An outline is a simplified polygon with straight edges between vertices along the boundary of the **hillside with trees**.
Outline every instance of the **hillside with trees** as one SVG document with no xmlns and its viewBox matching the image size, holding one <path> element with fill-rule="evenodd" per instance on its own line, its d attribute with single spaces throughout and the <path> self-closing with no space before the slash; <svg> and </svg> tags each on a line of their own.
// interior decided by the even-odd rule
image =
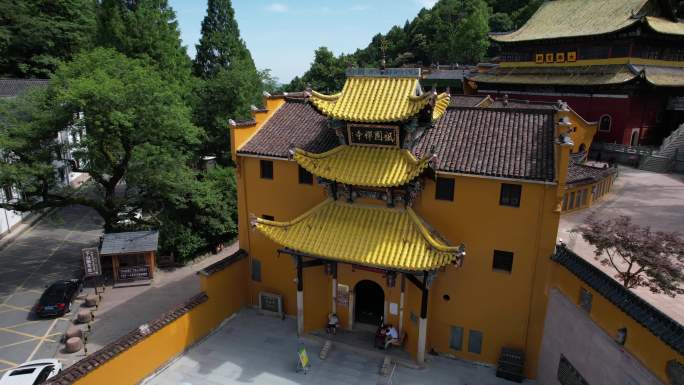
<svg viewBox="0 0 684 385">
<path fill-rule="evenodd" d="M 313 89 L 325 92 L 335 92 L 340 90 L 343 84 L 345 69 L 350 66 L 369 67 L 378 66 L 384 54 L 387 67 L 400 67 L 405 65 L 428 66 L 435 64 L 474 64 L 489 56 L 495 55 L 498 48 L 490 46 L 488 32 L 500 32 L 513 30 L 523 25 L 541 4 L 543 0 L 440 0 L 430 9 L 423 8 L 413 20 L 405 22 L 403 26 L 395 25 L 387 33 L 374 36 L 368 46 L 353 53 L 336 56 L 325 46 L 316 50 L 314 60 L 309 69 L 300 77 L 296 77 L 284 87 L 284 91 L 295 91 L 305 89 L 308 85 Z"/>
</svg>

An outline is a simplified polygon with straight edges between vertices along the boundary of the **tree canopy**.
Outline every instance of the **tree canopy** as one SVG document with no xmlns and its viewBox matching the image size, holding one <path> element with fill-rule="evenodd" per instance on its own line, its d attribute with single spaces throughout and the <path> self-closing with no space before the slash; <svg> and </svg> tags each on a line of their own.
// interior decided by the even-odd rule
<svg viewBox="0 0 684 385">
<path fill-rule="evenodd" d="M 642 226 L 632 223 L 631 218 L 624 216 L 602 221 L 591 215 L 584 224 L 573 230 L 580 233 L 585 241 L 593 245 L 596 259 L 616 272 L 615 278 L 627 288 L 648 287 L 653 293 L 662 293 L 674 297 L 678 294 L 684 294 L 684 243 L 679 234 L 651 230 L 648 226 Z"/>
<path fill-rule="evenodd" d="M 193 64 L 194 73 L 200 79 L 196 91 L 195 122 L 206 130 L 207 138 L 201 151 L 206 155 L 215 155 L 219 164 L 226 165 L 230 164 L 230 140 L 228 119 L 242 119 L 250 116 L 250 106 L 259 104 L 263 89 L 262 76 L 257 70 L 250 53 L 240 35 L 237 23 L 234 18 L 234 12 L 230 0 L 209 0 L 206 15 L 202 23 L 202 36 L 197 46 L 197 54 Z"/>
<path fill-rule="evenodd" d="M 0 0 L 0 76 L 25 78 L 29 77 L 48 78 L 61 61 L 69 60 L 82 49 L 90 47 L 95 27 L 95 0 L 26 0 L 22 1 Z"/>
<path fill-rule="evenodd" d="M 189 86 L 191 70 L 191 62 L 185 48 L 181 45 L 180 33 L 175 13 L 166 0 L 102 0 L 97 9 L 97 29 L 95 40 L 97 46 L 115 49 L 129 57 L 140 59 L 156 67 L 164 80 L 180 83 L 185 87 Z"/>
</svg>

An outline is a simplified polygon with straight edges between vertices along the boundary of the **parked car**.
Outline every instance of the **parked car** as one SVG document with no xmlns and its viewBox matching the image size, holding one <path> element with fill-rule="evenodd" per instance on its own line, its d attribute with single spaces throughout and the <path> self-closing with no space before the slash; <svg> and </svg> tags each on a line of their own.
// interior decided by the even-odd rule
<svg viewBox="0 0 684 385">
<path fill-rule="evenodd" d="M 73 279 L 69 280 L 64 280 L 55 282 L 46 289 L 40 298 L 35 308 L 35 314 L 40 317 L 61 316 L 69 312 L 71 308 L 71 303 L 80 290 L 81 286 L 81 281 L 77 279 Z"/>
<path fill-rule="evenodd" d="M 0 379 L 0 385 L 35 385 L 40 384 L 51 378 L 56 376 L 62 369 L 62 364 L 56 359 L 44 359 L 26 362 L 15 368 L 8 370 Z"/>
</svg>

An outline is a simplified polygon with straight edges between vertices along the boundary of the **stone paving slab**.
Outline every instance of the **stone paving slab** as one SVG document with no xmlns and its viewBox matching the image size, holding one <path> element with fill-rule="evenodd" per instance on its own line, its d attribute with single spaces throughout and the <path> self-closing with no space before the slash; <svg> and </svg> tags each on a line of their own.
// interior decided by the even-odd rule
<svg viewBox="0 0 684 385">
<path fill-rule="evenodd" d="M 318 356 L 321 345 L 312 339 L 299 339 L 296 335 L 296 321 L 289 318 L 282 320 L 276 318 L 258 315 L 254 310 L 243 310 L 237 316 L 148 381 L 146 385 L 187 384 L 210 384 L 233 385 L 237 384 L 270 385 L 276 384 L 291 385 L 321 384 L 326 385 L 347 384 L 375 385 L 387 383 L 388 378 L 378 374 L 382 361 L 376 354 L 370 354 L 362 350 L 345 348 L 334 344 L 327 360 L 321 361 Z M 509 385 L 508 381 L 495 377 L 494 370 L 490 367 L 468 362 L 431 356 L 424 370 L 397 367 L 392 384 L 397 385 L 438 385 L 442 384 L 457 385 Z M 306 347 L 311 363 L 311 369 L 307 375 L 296 372 L 297 350 L 302 344 Z M 535 384 L 532 380 L 526 384 Z"/>
</svg>

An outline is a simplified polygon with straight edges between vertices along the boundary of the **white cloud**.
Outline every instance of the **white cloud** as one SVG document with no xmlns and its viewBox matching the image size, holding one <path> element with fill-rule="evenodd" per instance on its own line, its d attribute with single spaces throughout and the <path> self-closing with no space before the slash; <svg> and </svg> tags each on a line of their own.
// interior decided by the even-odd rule
<svg viewBox="0 0 684 385">
<path fill-rule="evenodd" d="M 270 3 L 266 8 L 267 11 L 272 12 L 283 13 L 288 11 L 288 9 L 287 5 L 280 3 Z"/>
<path fill-rule="evenodd" d="M 360 5 L 355 5 L 350 8 L 351 11 L 365 11 L 370 9 L 370 6 L 368 5 L 364 5 L 358 4 Z"/>
<path fill-rule="evenodd" d="M 421 6 L 428 9 L 432 8 L 435 4 L 436 4 L 437 0 L 416 0 L 417 3 Z"/>
</svg>

